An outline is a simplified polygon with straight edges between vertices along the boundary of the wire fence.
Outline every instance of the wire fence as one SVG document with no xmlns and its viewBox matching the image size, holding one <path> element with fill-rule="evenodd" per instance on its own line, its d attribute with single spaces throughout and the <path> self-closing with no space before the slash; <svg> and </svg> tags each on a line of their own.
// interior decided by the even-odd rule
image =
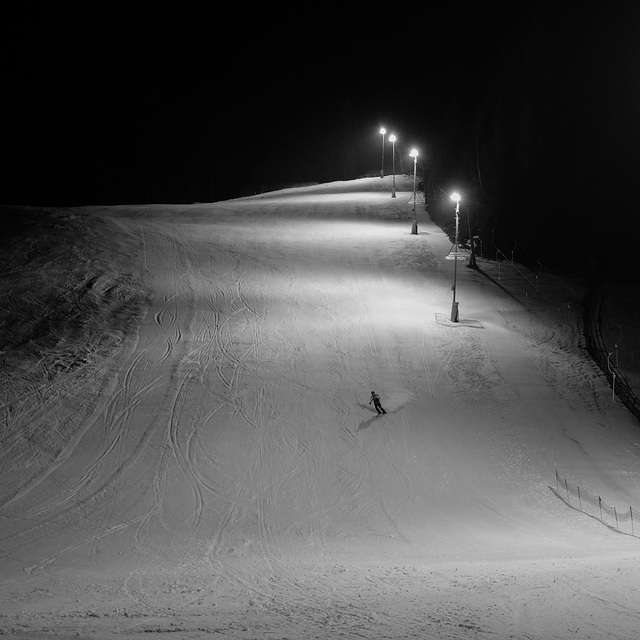
<svg viewBox="0 0 640 640">
<path fill-rule="evenodd" d="M 478 270 L 486 273 L 488 265 L 492 265 L 491 276 L 513 296 L 518 298 L 527 309 L 533 311 L 543 308 L 554 315 L 547 315 L 550 328 L 561 333 L 572 332 L 573 327 L 582 327 L 584 298 L 582 292 L 573 288 L 574 284 L 552 272 L 531 255 L 530 262 L 535 262 L 535 267 L 526 267 L 513 260 L 513 251 L 511 258 L 491 241 L 485 241 L 485 253 L 495 254 L 495 259 L 484 257 L 485 261 Z M 481 250 L 477 256 L 483 255 Z"/>
<path fill-rule="evenodd" d="M 584 310 L 583 327 L 586 349 L 608 380 L 612 390 L 612 400 L 618 398 L 640 422 L 640 399 L 637 394 L 612 357 L 612 352 L 607 349 L 602 333 L 602 290 L 598 287 L 593 287 L 585 300 L 579 300 L 579 296 L 559 278 L 555 277 L 543 264 L 529 253 L 529 261 L 534 261 L 537 265 L 536 270 L 530 270 L 519 265 L 513 259 L 513 250 L 510 257 L 491 242 L 491 251 L 495 253 L 499 280 L 501 268 L 508 267 L 511 272 L 519 275 L 524 286 L 524 294 L 528 296 L 535 292 L 536 297 L 545 297 L 543 282 L 553 284 L 556 288 L 554 296 L 561 292 L 566 302 L 556 308 L 556 321 L 558 322 L 565 316 L 569 317 L 572 307 L 582 306 Z"/>
<path fill-rule="evenodd" d="M 640 400 L 620 370 L 614 363 L 604 343 L 601 327 L 602 294 L 599 288 L 594 288 L 591 293 L 589 303 L 586 308 L 585 334 L 587 350 L 608 379 L 612 387 L 612 398 L 618 397 L 638 420 L 640 420 Z"/>
<path fill-rule="evenodd" d="M 590 493 L 570 482 L 565 478 L 561 478 L 556 469 L 556 494 L 568 505 L 598 520 L 607 526 L 623 533 L 636 537 L 633 508 L 629 506 L 627 510 L 619 510 L 615 507 L 607 504 L 598 496 Z"/>
</svg>

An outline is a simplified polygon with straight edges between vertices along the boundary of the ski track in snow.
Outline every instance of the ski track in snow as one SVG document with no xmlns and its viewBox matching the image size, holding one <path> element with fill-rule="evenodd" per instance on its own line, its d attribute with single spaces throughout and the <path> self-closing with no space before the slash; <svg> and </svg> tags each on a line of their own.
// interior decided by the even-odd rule
<svg viewBox="0 0 640 640">
<path fill-rule="evenodd" d="M 440 322 L 451 302 L 452 263 L 443 260 L 451 243 L 429 220 L 420 221 L 418 237 L 409 234 L 408 191 L 389 199 L 389 180 L 363 179 L 208 205 L 89 208 L 59 213 L 70 224 L 82 221 L 87 247 L 77 237 L 74 251 L 92 265 L 85 294 L 74 298 L 90 324 L 110 323 L 97 340 L 108 340 L 109 350 L 96 348 L 73 368 L 45 369 L 45 364 L 68 356 L 69 341 L 25 352 L 24 375 L 8 378 L 2 401 L 1 597 L 0 634 L 9 638 L 85 635 L 96 638 L 151 636 L 249 638 L 633 638 L 640 621 L 640 596 L 635 577 L 640 564 L 639 538 L 621 534 L 567 507 L 550 492 L 556 469 L 611 504 L 626 508 L 639 494 L 640 433 L 631 415 L 611 399 L 606 381 L 581 347 L 580 288 L 545 273 L 527 280 L 511 265 L 480 261 L 481 272 L 458 268 L 461 324 Z M 141 273 L 153 296 L 134 324 L 118 329 L 119 308 L 111 293 L 124 272 Z M 25 316 L 19 278 L 35 278 L 35 268 L 14 264 L 8 269 L 6 313 Z M 91 257 L 91 243 L 109 236 L 120 257 L 110 266 Z M 60 251 L 42 247 L 37 269 L 57 269 L 63 260 Z M 368 402 L 371 389 L 379 392 L 388 414 L 378 418 Z M 32 307 L 48 314 L 47 302 L 34 296 Z"/>
</svg>

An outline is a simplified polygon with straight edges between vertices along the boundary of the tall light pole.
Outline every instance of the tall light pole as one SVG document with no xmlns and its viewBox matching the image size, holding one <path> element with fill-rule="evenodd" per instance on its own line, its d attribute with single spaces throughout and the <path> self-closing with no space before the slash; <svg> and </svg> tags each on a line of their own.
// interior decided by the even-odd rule
<svg viewBox="0 0 640 640">
<path fill-rule="evenodd" d="M 394 198 L 396 197 L 395 188 L 395 146 L 396 136 L 392 134 L 389 137 L 389 139 L 392 143 L 392 193 L 391 197 Z"/>
<path fill-rule="evenodd" d="M 380 130 L 380 133 L 382 137 L 382 156 L 381 173 L 380 177 L 383 178 L 384 176 L 384 143 L 385 141 L 384 137 L 386 133 L 386 130 L 383 126 Z"/>
<path fill-rule="evenodd" d="M 411 234 L 418 235 L 418 230 L 416 214 L 416 177 L 418 150 L 412 149 L 409 155 L 414 158 L 414 168 L 413 203 L 413 222 L 412 227 Z"/>
<path fill-rule="evenodd" d="M 456 202 L 455 221 L 455 235 L 454 268 L 454 280 L 452 288 L 453 294 L 453 299 L 450 319 L 453 322 L 458 322 L 458 303 L 456 300 L 457 274 L 458 248 L 459 209 L 460 195 L 454 191 L 450 198 Z"/>
</svg>

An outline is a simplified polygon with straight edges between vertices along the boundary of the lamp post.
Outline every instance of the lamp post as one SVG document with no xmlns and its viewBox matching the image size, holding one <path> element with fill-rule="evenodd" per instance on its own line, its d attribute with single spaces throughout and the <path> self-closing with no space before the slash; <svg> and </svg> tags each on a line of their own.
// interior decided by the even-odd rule
<svg viewBox="0 0 640 640">
<path fill-rule="evenodd" d="M 396 136 L 392 134 L 389 137 L 389 139 L 392 143 L 392 193 L 391 197 L 394 198 L 396 197 L 395 188 L 395 146 Z"/>
<path fill-rule="evenodd" d="M 386 133 L 386 130 L 383 126 L 380 130 L 380 133 L 382 137 L 382 157 L 381 172 L 380 177 L 383 178 L 384 176 L 384 144 L 385 140 L 384 137 Z"/>
<path fill-rule="evenodd" d="M 418 235 L 418 230 L 416 214 L 416 180 L 417 162 L 418 152 L 416 149 L 412 149 L 409 155 L 414 158 L 414 181 L 413 190 L 413 222 L 412 227 L 411 234 Z"/>
<path fill-rule="evenodd" d="M 455 236 L 454 269 L 454 280 L 452 288 L 453 296 L 452 306 L 450 318 L 452 322 L 458 322 L 458 303 L 456 300 L 457 274 L 458 248 L 458 238 L 459 216 L 459 207 L 460 195 L 454 191 L 450 198 L 456 202 L 455 221 L 456 224 L 455 229 Z"/>
</svg>

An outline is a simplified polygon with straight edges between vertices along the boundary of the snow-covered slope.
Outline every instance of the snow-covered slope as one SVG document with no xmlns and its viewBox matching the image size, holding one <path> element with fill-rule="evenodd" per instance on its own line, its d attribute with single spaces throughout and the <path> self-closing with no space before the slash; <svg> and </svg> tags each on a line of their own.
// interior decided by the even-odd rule
<svg viewBox="0 0 640 640">
<path fill-rule="evenodd" d="M 411 180 L 396 177 L 397 199 L 390 198 L 390 177 L 294 189 L 214 204 L 101 207 L 34 213 L 34 227 L 51 224 L 40 251 L 8 260 L 4 282 L 7 305 L 2 359 L 1 504 L 2 577 L 0 630 L 9 638 L 77 634 L 100 638 L 174 632 L 173 637 L 268 638 L 603 638 L 632 638 L 640 621 L 636 574 L 640 564 L 640 540 L 568 507 L 555 495 L 556 473 L 622 510 L 640 502 L 640 431 L 582 347 L 581 286 L 544 275 L 523 279 L 519 270 L 480 259 L 478 272 L 457 265 L 460 323 L 449 321 L 454 262 L 444 260 L 452 244 L 419 210 L 419 235 L 411 235 Z M 28 316 L 57 319 L 30 336 L 24 325 Z M 379 418 L 368 401 L 374 389 L 388 413 Z"/>
</svg>

